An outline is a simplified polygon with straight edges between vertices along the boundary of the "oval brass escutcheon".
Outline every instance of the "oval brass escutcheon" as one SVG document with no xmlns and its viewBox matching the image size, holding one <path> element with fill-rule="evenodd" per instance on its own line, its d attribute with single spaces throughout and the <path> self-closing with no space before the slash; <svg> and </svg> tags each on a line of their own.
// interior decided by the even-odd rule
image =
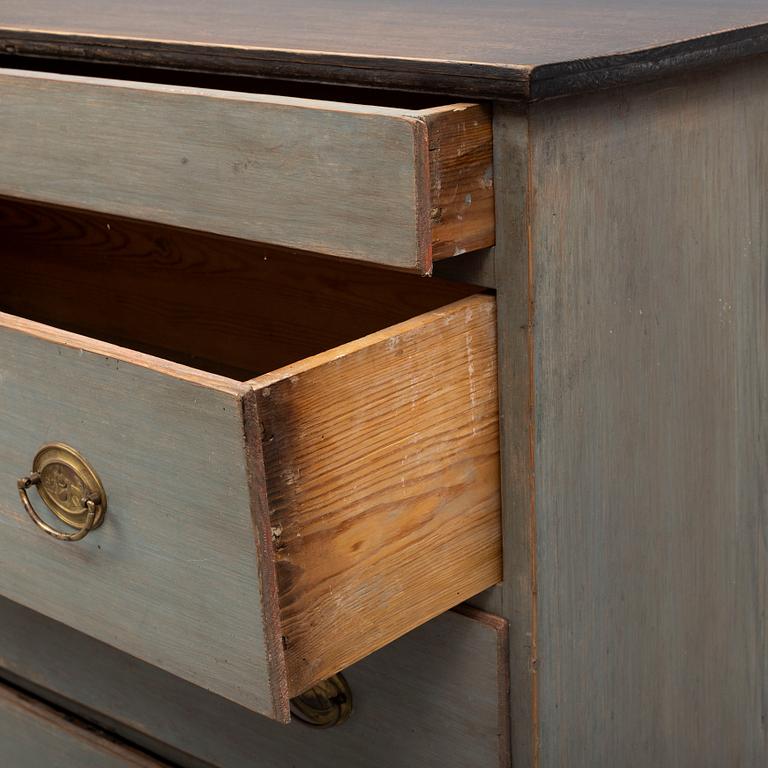
<svg viewBox="0 0 768 768">
<path fill-rule="evenodd" d="M 58 443 L 43 445 L 34 458 L 32 470 L 34 475 L 40 476 L 36 484 L 37 492 L 44 503 L 55 516 L 69 526 L 80 530 L 85 524 L 88 516 L 87 499 L 95 499 L 95 517 L 91 529 L 98 528 L 103 521 L 107 506 L 107 497 L 101 481 L 95 471 L 80 453 L 66 444 Z"/>
<path fill-rule="evenodd" d="M 352 713 L 353 707 L 353 699 L 351 690 L 343 675 L 337 674 L 319 683 L 295 698 L 291 699 L 290 706 L 292 715 L 298 720 L 308 725 L 319 728 L 328 728 L 340 725 L 346 721 Z"/>
</svg>

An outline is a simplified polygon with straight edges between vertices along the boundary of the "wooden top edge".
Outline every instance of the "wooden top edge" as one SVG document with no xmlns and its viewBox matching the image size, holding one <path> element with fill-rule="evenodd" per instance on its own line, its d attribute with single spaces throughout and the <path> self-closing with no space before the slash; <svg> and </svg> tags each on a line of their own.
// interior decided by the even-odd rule
<svg viewBox="0 0 768 768">
<path fill-rule="evenodd" d="M 47 325 L 6 313 L 0 311 L 0 329 L 7 329 L 23 333 L 42 340 L 72 349 L 80 350 L 110 358 L 155 371 L 155 372 L 234 396 L 245 396 L 251 389 L 241 382 L 133 350 Z"/>
<path fill-rule="evenodd" d="M 500 96 L 510 91 L 517 97 L 527 94 L 529 65 L 488 64 L 458 60 L 385 56 L 355 53 L 199 43 L 14 28 L 0 26 L 0 66 L 4 56 L 58 59 L 91 64 L 110 64 L 190 71 L 208 74 L 223 74 L 424 92 L 439 94 L 463 94 L 472 98 Z"/>
<path fill-rule="evenodd" d="M 751 56 L 768 53 L 768 23 L 732 29 L 666 44 L 582 60 L 540 65 L 531 69 L 529 96 L 532 101 L 619 86 L 733 62 Z"/>
<path fill-rule="evenodd" d="M 180 42 L 164 40 L 0 27 L 0 65 L 3 55 L 67 60 L 91 64 L 114 64 L 213 73 L 419 91 L 476 99 L 529 100 L 555 97 L 633 83 L 725 63 L 768 51 L 768 22 L 732 28 L 671 42 L 596 56 L 533 64 L 390 56 L 359 53 Z"/>
<path fill-rule="evenodd" d="M 476 110 L 490 114 L 490 106 L 486 104 L 478 104 L 475 102 L 465 101 L 463 102 L 454 102 L 433 107 L 430 107 L 418 110 L 412 110 L 406 113 L 415 118 L 419 118 L 425 120 L 450 113 L 459 113 L 472 112 Z"/>
<path fill-rule="evenodd" d="M 247 381 L 246 385 L 255 390 L 266 388 L 312 369 L 345 357 L 362 349 L 387 342 L 394 337 L 423 328 L 442 317 L 463 312 L 474 307 L 483 308 L 487 310 L 495 308 L 495 297 L 486 294 L 478 293 L 402 322 L 318 354 L 303 359 L 297 362 L 269 372 Z"/>
</svg>

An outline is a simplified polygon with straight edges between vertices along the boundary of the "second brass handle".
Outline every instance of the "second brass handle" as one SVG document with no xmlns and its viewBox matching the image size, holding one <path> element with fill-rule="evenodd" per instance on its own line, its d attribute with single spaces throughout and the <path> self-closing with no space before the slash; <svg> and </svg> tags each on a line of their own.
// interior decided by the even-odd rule
<svg viewBox="0 0 768 768">
<path fill-rule="evenodd" d="M 70 533 L 55 529 L 43 520 L 36 511 L 27 493 L 30 487 L 39 485 L 41 481 L 40 473 L 33 473 L 19 479 L 17 484 L 20 498 L 25 509 L 34 523 L 47 534 L 60 541 L 78 541 L 82 539 L 93 529 L 97 519 L 97 512 L 100 499 L 98 494 L 91 494 L 83 499 L 84 503 L 82 513 L 86 515 L 85 521 L 82 527 Z"/>
</svg>

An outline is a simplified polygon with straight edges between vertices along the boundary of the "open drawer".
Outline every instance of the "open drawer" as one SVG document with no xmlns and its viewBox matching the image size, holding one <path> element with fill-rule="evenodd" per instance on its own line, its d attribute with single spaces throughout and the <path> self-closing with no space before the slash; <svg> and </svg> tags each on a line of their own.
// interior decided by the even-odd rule
<svg viewBox="0 0 768 768">
<path fill-rule="evenodd" d="M 82 214 L 7 203 L 0 210 L 2 279 L 0 294 L 0 592 L 7 597 L 256 711 L 284 721 L 291 697 L 501 579 L 495 319 L 495 299 L 464 286 L 326 260 L 281 254 L 249 246 Z M 102 524 L 77 542 L 60 542 L 33 525 L 19 498 L 16 481 L 33 473 L 33 460 L 42 445 L 64 443 L 81 454 L 101 481 L 107 505 Z M 51 526 L 76 531 L 47 514 L 40 490 L 82 508 L 88 484 L 59 471 L 54 460 L 49 483 L 25 489 L 31 504 Z"/>
<path fill-rule="evenodd" d="M 142 82 L 0 69 L 0 158 L 0 195 L 106 212 L 423 273 L 430 272 L 432 261 L 494 244 L 491 110 L 475 104 L 451 104 L 415 109 Z M 309 96 L 321 88 L 307 85 Z"/>
</svg>

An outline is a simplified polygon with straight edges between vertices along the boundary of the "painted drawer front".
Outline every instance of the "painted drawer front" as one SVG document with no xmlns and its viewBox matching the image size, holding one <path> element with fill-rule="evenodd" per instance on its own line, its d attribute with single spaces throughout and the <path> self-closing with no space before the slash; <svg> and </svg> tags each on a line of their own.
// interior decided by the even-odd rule
<svg viewBox="0 0 768 768">
<path fill-rule="evenodd" d="M 7 686 L 0 685 L 0 764 L 8 768 L 159 768 L 167 764 L 150 758 L 141 752 L 107 737 L 93 729 L 84 727 L 58 711 Z"/>
<path fill-rule="evenodd" d="M 429 272 L 433 260 L 494 244 L 490 111 L 483 106 L 459 104 L 416 111 L 304 99 L 0 69 L 0 158 L 0 194 L 115 214 L 421 272 Z"/>
<path fill-rule="evenodd" d="M 315 768 L 506 768 L 510 765 L 507 625 L 504 620 L 479 611 L 447 612 L 344 671 L 354 697 L 354 710 L 348 722 L 330 729 L 314 729 L 296 721 L 283 727 L 18 605 L 0 598 L 0 664 L 12 675 L 76 705 L 82 715 L 176 764 L 198 768 L 198 760 L 220 768 L 281 768 L 306 765 Z"/>
<path fill-rule="evenodd" d="M 494 298 L 476 295 L 254 379 L 240 382 L 8 315 L 0 315 L 0 592 L 7 597 L 255 711 L 286 721 L 290 698 L 501 579 Z M 41 444 L 65 442 L 82 453 L 101 477 L 109 501 L 104 524 L 79 542 L 58 542 L 34 526 L 21 505 L 16 488 Z"/>
</svg>

